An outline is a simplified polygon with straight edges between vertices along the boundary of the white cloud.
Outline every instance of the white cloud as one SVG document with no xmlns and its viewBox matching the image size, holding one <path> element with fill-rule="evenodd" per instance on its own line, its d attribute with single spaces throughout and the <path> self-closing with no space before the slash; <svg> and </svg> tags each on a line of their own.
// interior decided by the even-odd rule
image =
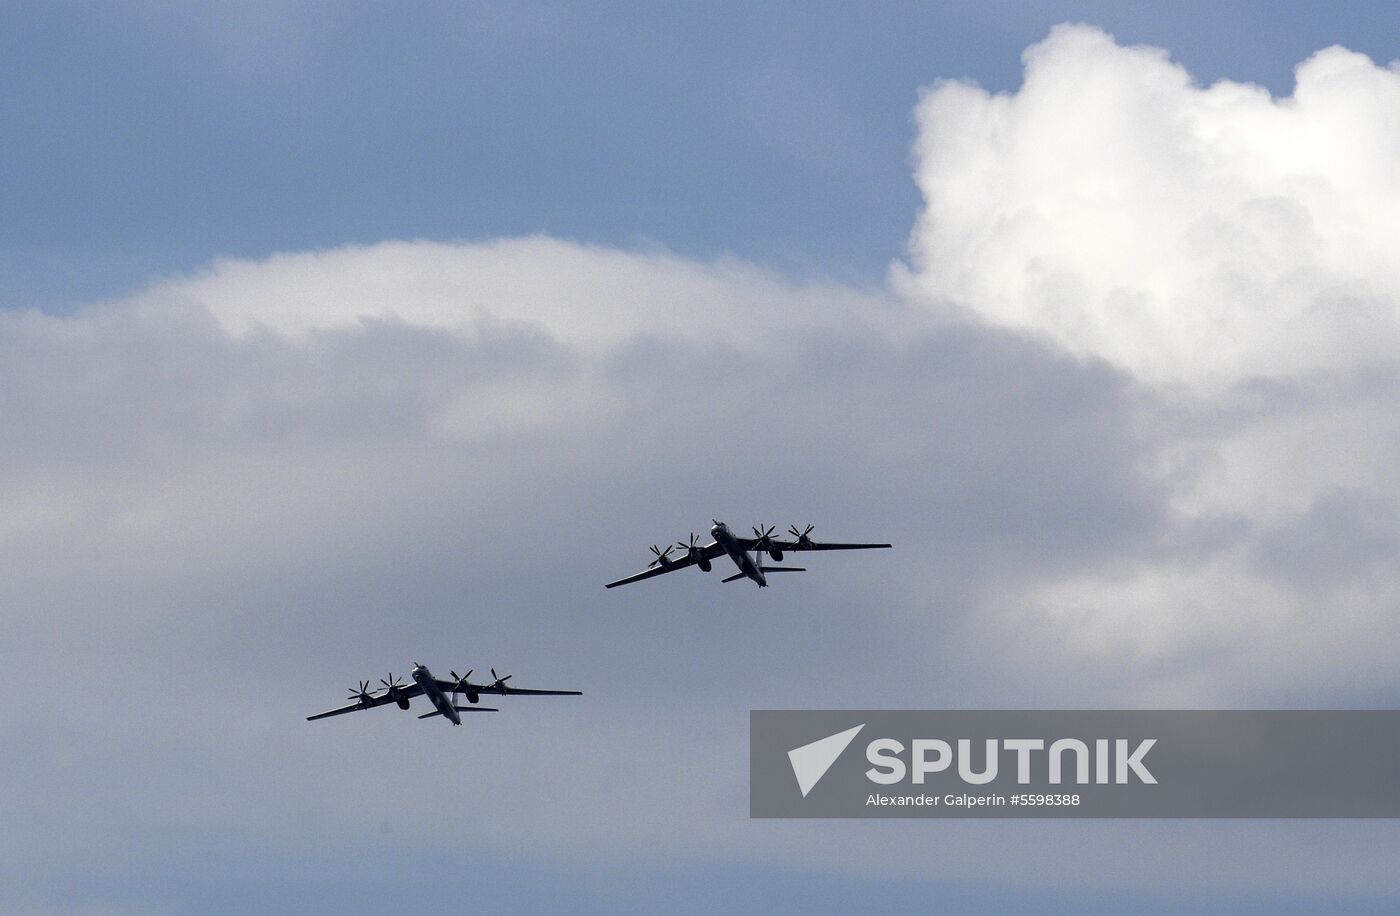
<svg viewBox="0 0 1400 916">
<path fill-rule="evenodd" d="M 1295 94 L 1278 100 L 1259 87 L 1224 81 L 1205 88 L 1158 48 L 1124 47 L 1092 26 L 1061 26 L 1025 52 L 1025 83 L 1015 92 L 995 95 L 963 82 L 942 82 L 925 93 L 918 107 L 917 179 L 926 203 L 911 240 L 911 267 L 896 267 L 893 282 L 911 298 L 940 309 L 953 308 L 1120 367 L 1156 393 L 1159 438 L 1146 473 L 1163 483 L 1172 520 L 1156 544 L 1129 557 L 1017 584 L 985 605 L 984 634 L 1033 633 L 1063 653 L 1067 670 L 1089 671 L 1153 702 L 1223 704 L 1259 701 L 1295 678 L 1320 691 L 1364 696 L 1359 684 L 1387 684 L 1381 634 L 1394 634 L 1400 605 L 1394 520 L 1400 512 L 1400 442 L 1391 432 L 1400 388 L 1400 184 L 1400 73 L 1337 46 L 1322 50 L 1297 67 Z"/>
<path fill-rule="evenodd" d="M 0 407 L 9 421 L 0 452 L 0 603 L 13 610 L 0 660 L 17 683 L 46 683 L 44 701 L 5 707 L 0 727 L 26 738 L 3 766 L 10 861 L 67 866 L 75 838 L 89 848 L 123 837 L 138 862 L 179 832 L 273 839 L 292 854 L 333 835 L 353 851 L 378 820 L 415 824 L 412 841 L 433 847 L 461 843 L 462 820 L 442 813 L 444 790 L 485 827 L 470 849 L 620 859 L 649 853 L 848 861 L 845 843 L 756 840 L 743 817 L 743 709 L 766 704 L 899 704 L 958 680 L 956 632 L 987 584 L 1079 568 L 1140 543 L 1158 522 L 1155 493 L 1139 477 L 1134 393 L 1121 375 L 996 331 L 933 322 L 888 294 L 789 281 L 740 262 L 704 264 L 537 238 L 476 245 L 399 243 L 225 264 L 71 316 L 0 315 Z M 816 522 L 818 536 L 889 537 L 899 552 L 827 556 L 807 575 L 762 591 L 696 573 L 610 592 L 601 583 L 645 564 L 647 543 L 682 538 L 715 515 L 737 524 Z M 341 700 L 345 684 L 415 662 L 512 670 L 520 682 L 585 689 L 584 703 L 559 709 L 515 703 L 490 722 L 442 732 L 391 711 L 308 726 L 301 717 Z M 463 780 L 379 779 L 365 747 L 409 740 L 442 754 L 426 770 L 447 773 L 472 748 Z M 537 759 L 565 753 L 576 788 L 530 792 Z M 994 657 L 960 660 L 966 692 L 987 684 Z M 640 749 L 656 768 L 640 775 L 626 764 Z M 124 803 L 84 819 L 95 797 Z M 52 678 L 51 664 L 92 677 Z M 885 869 L 873 845 L 862 868 Z M 307 764 L 289 777 L 284 759 Z"/>
<path fill-rule="evenodd" d="M 897 272 L 904 290 L 966 308 L 995 323 L 1042 333 L 1074 352 L 1102 356 L 1153 379 L 1218 384 L 1257 374 L 1273 376 L 1306 370 L 1348 368 L 1394 351 L 1400 274 L 1394 254 L 1400 241 L 1400 74 L 1337 46 L 1319 52 L 1298 67 L 1294 96 L 1276 100 L 1260 87 L 1226 81 L 1202 88 L 1161 49 L 1121 46 L 1092 26 L 1061 26 L 1025 52 L 1025 81 L 1018 92 L 994 95 L 968 83 L 944 82 L 926 92 L 918 107 L 917 181 L 927 203 L 912 238 L 913 272 Z"/>
<path fill-rule="evenodd" d="M 207 309 L 224 329 L 240 337 L 260 328 L 294 336 L 316 329 L 352 328 L 364 320 L 391 319 L 414 326 L 462 331 L 490 327 L 525 328 L 594 353 L 638 334 L 691 341 L 763 344 L 785 327 L 831 325 L 854 313 L 868 320 L 899 318 L 890 298 L 835 284 L 798 284 L 735 258 L 699 263 L 665 253 L 643 254 L 537 236 L 470 244 L 391 242 L 317 252 L 278 254 L 264 261 L 221 260 L 199 276 L 167 282 L 135 299 L 145 307 L 154 302 L 180 310 Z"/>
<path fill-rule="evenodd" d="M 46 685 L 44 700 L 4 706 L 0 723 L 16 739 L 0 759 L 12 868 L 74 870 L 74 836 L 89 848 L 119 843 L 128 862 L 157 861 L 182 836 L 218 833 L 290 858 L 325 845 L 355 868 L 382 821 L 414 825 L 400 846 L 623 859 L 654 854 L 922 875 L 928 850 L 902 832 L 844 824 L 801 835 L 743 818 L 743 710 L 758 706 L 1278 705 L 1376 701 L 1394 683 L 1385 649 L 1397 639 L 1400 439 L 1388 431 L 1400 399 L 1388 258 L 1396 180 L 1376 165 L 1394 151 L 1384 122 L 1394 75 L 1335 48 L 1304 64 L 1291 102 L 1228 83 L 1201 90 L 1160 52 L 1121 48 L 1093 29 L 1062 28 L 1027 54 L 1027 85 L 1013 96 L 944 83 L 922 102 L 919 180 L 928 202 L 898 294 L 790 280 L 733 258 L 706 263 L 538 237 L 465 244 L 402 242 L 227 262 L 71 316 L 0 314 L 0 601 L 10 610 L 0 660 L 15 682 Z M 1386 843 L 1349 834 L 1312 873 L 1275 867 L 1311 828 L 1244 827 L 1230 835 L 1107 827 L 1079 845 L 1053 824 L 1009 840 L 1042 886 L 1058 886 L 1084 853 L 1136 886 L 1170 887 L 1185 862 L 1220 884 L 1395 887 Z M 896 551 L 812 561 L 812 572 L 763 591 L 694 574 L 606 593 L 600 583 L 646 562 L 645 544 L 683 536 L 715 514 L 737 525 L 817 521 L 819 535 L 890 538 Z M 410 663 L 511 667 L 522 682 L 584 688 L 578 706 L 508 708 L 468 738 L 385 711 L 311 730 L 301 717 L 339 699 L 343 683 Z M 944 864 L 962 880 L 999 882 L 984 853 L 1009 833 L 977 824 Z M 443 780 L 383 776 L 409 759 Z M 532 777 L 545 764 L 558 768 L 542 792 Z M 948 318 L 947 303 L 989 320 Z M 657 764 L 638 777 L 638 752 Z"/>
</svg>

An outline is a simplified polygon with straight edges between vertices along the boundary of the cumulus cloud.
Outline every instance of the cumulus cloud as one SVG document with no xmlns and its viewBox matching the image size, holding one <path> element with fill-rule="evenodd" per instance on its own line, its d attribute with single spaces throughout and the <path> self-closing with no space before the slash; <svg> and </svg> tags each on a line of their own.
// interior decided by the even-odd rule
<svg viewBox="0 0 1400 916">
<path fill-rule="evenodd" d="M 235 845 L 265 836 L 288 849 L 338 842 L 357 855 L 382 824 L 408 826 L 427 847 L 458 842 L 461 820 L 444 814 L 437 784 L 377 777 L 367 748 L 425 741 L 422 723 L 390 714 L 309 727 L 301 717 L 340 700 L 343 685 L 421 660 L 439 667 L 497 666 L 535 684 L 581 687 L 588 697 L 572 707 L 516 704 L 476 730 L 470 767 L 450 797 L 490 829 L 470 842 L 481 855 L 529 848 L 576 859 L 672 853 L 724 858 L 758 852 L 779 862 L 843 861 L 844 842 L 755 840 L 742 812 L 746 717 L 722 712 L 760 706 L 986 702 L 999 660 L 967 653 L 958 635 L 990 588 L 1085 568 L 1152 543 L 1163 516 L 1161 494 L 1140 469 L 1152 447 L 1145 399 L 1121 372 L 1000 331 L 940 321 L 886 293 L 793 282 L 751 266 L 527 239 L 481 245 L 397 244 L 233 262 L 68 316 L 0 315 L 0 397 L 10 430 L 0 455 L 0 492 L 11 508 L 0 528 L 0 597 L 12 611 L 0 658 L 16 681 L 52 684 L 46 703 L 5 707 L 2 726 L 29 739 L 8 760 L 5 816 L 16 828 L 11 863 L 63 862 L 74 841 L 101 846 L 124 834 L 164 851 L 172 834 L 216 835 Z M 601 584 L 646 562 L 645 544 L 683 537 L 715 515 L 735 524 L 816 522 L 818 536 L 889 537 L 899 550 L 863 559 L 836 555 L 774 590 L 725 585 L 699 573 L 609 593 Z M 433 773 L 462 764 L 459 743 L 418 745 Z M 101 817 L 82 816 L 102 798 L 124 799 Z M 49 678 L 52 663 L 93 677 Z M 99 759 L 79 752 L 84 739 L 104 748 Z M 626 764 L 642 748 L 646 772 Z M 472 767 L 504 770 L 474 781 Z"/>
<path fill-rule="evenodd" d="M 395 242 L 216 264 L 70 315 L 0 313 L 0 599 L 8 610 L 0 658 L 13 683 L 47 685 L 45 700 L 0 706 L 0 728 L 21 739 L 0 750 L 3 876 L 30 887 L 76 867 L 75 846 L 115 848 L 104 876 L 259 849 L 295 863 L 328 849 L 342 877 L 383 853 L 531 856 L 586 864 L 672 856 L 875 875 L 924 873 L 929 851 L 901 830 L 846 824 L 801 833 L 745 820 L 746 710 L 754 707 L 1264 705 L 1386 702 L 1399 596 L 1400 491 L 1390 478 L 1400 446 L 1386 421 L 1400 405 L 1400 359 L 1386 336 L 1395 279 L 1381 267 L 1393 178 L 1378 171 L 1390 136 L 1365 116 L 1386 107 L 1392 73 L 1334 48 L 1305 63 L 1292 101 L 1226 83 L 1202 90 L 1163 54 L 1074 26 L 1029 50 L 1023 89 L 1000 97 L 957 82 L 934 87 L 920 104 L 919 181 L 927 196 L 910 259 L 887 291 L 796 281 L 733 258 L 705 262 L 538 237 L 474 243 Z M 1169 887 L 1183 866 L 1226 885 L 1395 889 L 1390 849 L 1373 834 L 1341 836 L 1312 870 L 1290 867 L 1314 834 L 1254 826 L 1207 835 L 1139 824 L 1078 833 L 976 824 L 939 858 L 946 878 L 996 884 L 1003 872 L 985 848 L 1011 846 L 1045 886 L 1117 875 L 1135 886 Z M 768 591 L 692 573 L 607 593 L 600 584 L 646 562 L 645 544 L 681 538 L 714 515 L 735 524 L 817 522 L 817 535 L 890 538 L 891 553 L 827 557 Z M 463 740 L 390 710 L 308 726 L 301 717 L 339 700 L 342 685 L 420 660 L 437 667 L 497 666 L 539 686 L 580 686 L 584 700 L 511 704 Z M 1325 124 L 1356 125 L 1342 166 L 1324 152 Z"/>
<path fill-rule="evenodd" d="M 963 82 L 939 82 L 918 105 L 917 176 L 926 203 L 911 240 L 909 265 L 895 268 L 893 283 L 912 299 L 1031 335 L 1079 356 L 1106 360 L 1155 393 L 1160 437 L 1150 459 L 1167 491 L 1170 518 L 1159 544 L 1132 557 L 1014 588 L 983 617 L 994 633 L 1030 626 L 1107 681 L 1120 677 L 1124 658 L 1147 670 L 1157 702 L 1258 703 L 1295 675 L 1336 696 L 1393 684 L 1382 647 L 1396 632 L 1400 601 L 1393 532 L 1400 494 L 1392 470 L 1400 454 L 1390 429 L 1400 391 L 1400 275 L 1392 253 L 1400 239 L 1400 188 L 1393 165 L 1400 150 L 1400 73 L 1340 47 L 1325 48 L 1298 66 L 1293 96 L 1276 99 L 1259 87 L 1226 81 L 1202 87 L 1162 49 L 1121 46 L 1098 28 L 1066 25 L 1024 52 L 1025 82 L 1014 92 L 993 94 Z"/>
<path fill-rule="evenodd" d="M 1400 278 L 1393 258 L 1400 236 L 1400 73 L 1337 46 L 1322 50 L 1297 67 L 1294 95 L 1277 99 L 1258 86 L 1225 81 L 1202 87 L 1161 49 L 1119 46 L 1109 35 L 1089 26 L 1061 26 L 1025 52 L 1025 80 L 1018 91 L 996 95 L 964 82 L 942 82 L 925 93 L 918 107 L 917 181 L 927 203 L 912 238 L 913 271 L 900 277 L 910 293 L 955 304 L 999 324 L 1044 333 L 1073 352 L 1100 355 L 1155 379 L 1226 383 L 1245 377 L 1349 367 L 1393 352 Z"/>
<path fill-rule="evenodd" d="M 280 254 L 264 261 L 221 260 L 197 276 L 168 283 L 138 298 L 144 308 L 163 304 L 178 311 L 207 310 L 224 329 L 240 337 L 259 328 L 297 337 L 310 331 L 353 327 L 365 320 L 388 318 L 418 327 L 466 331 L 482 325 L 527 327 L 592 353 L 643 332 L 674 340 L 764 344 L 785 324 L 830 325 L 853 312 L 894 322 L 901 315 L 887 297 L 835 284 L 799 284 L 732 257 L 701 264 L 663 252 L 644 254 L 538 236 L 469 244 L 390 242 L 318 252 Z"/>
</svg>

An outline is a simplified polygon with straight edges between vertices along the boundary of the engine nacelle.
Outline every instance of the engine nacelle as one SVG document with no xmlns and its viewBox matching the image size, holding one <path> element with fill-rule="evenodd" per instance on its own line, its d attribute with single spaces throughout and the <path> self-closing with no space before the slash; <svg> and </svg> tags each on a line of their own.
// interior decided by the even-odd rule
<svg viewBox="0 0 1400 916">
<path fill-rule="evenodd" d="M 397 698 L 396 702 L 400 709 L 407 710 L 410 708 L 410 700 L 406 697 L 401 696 Z"/>
<path fill-rule="evenodd" d="M 769 550 L 770 557 L 776 562 L 781 562 L 783 559 L 783 551 L 776 549 Z"/>
<path fill-rule="evenodd" d="M 701 571 L 707 573 L 712 570 L 712 562 L 707 558 L 703 557 L 699 557 L 696 562 Z"/>
<path fill-rule="evenodd" d="M 470 704 L 478 704 L 480 701 L 480 695 L 475 692 L 468 692 L 466 696 Z"/>
</svg>

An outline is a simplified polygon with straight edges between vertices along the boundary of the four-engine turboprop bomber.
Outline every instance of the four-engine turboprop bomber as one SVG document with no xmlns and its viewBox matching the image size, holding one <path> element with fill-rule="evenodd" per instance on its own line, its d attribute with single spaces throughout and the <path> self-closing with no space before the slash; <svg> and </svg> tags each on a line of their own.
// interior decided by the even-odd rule
<svg viewBox="0 0 1400 916">
<path fill-rule="evenodd" d="M 773 538 L 774 526 L 753 528 L 754 538 L 736 536 L 726 524 L 713 519 L 712 543 L 702 545 L 693 532 L 688 542 L 680 542 L 674 547 L 650 547 L 655 558 L 644 571 L 607 584 L 607 589 L 668 573 L 693 565 L 709 573 L 714 559 L 727 554 L 739 571 L 721 581 L 729 582 L 748 577 L 760 587 L 767 587 L 767 573 L 806 571 L 802 568 L 764 565 L 764 553 L 775 563 L 781 562 L 786 552 L 891 548 L 889 543 L 815 543 L 810 537 L 813 525 L 799 531 L 795 525 L 789 528 L 791 539 Z M 307 717 L 308 722 L 393 703 L 407 711 L 414 697 L 426 696 L 434 709 L 417 717 L 423 719 L 441 716 L 460 726 L 462 712 L 497 712 L 498 708 L 479 705 L 482 696 L 535 695 L 581 695 L 582 691 L 521 688 L 507 686 L 512 675 L 500 676 L 491 668 L 492 682 L 479 684 L 470 682 L 471 670 L 461 677 L 451 670 L 449 679 L 436 678 L 422 663 L 415 663 L 411 671 L 412 684 L 404 684 L 392 674 L 379 682 L 384 688 L 371 690 L 369 680 L 362 680 L 349 693 L 350 704 Z M 469 706 L 456 705 L 458 696 L 466 696 Z M 670 554 L 678 547 L 685 553 L 674 560 Z"/>
<path fill-rule="evenodd" d="M 692 532 L 689 542 L 678 542 L 676 547 L 667 546 L 664 550 L 654 545 L 650 548 L 655 557 L 645 571 L 606 584 L 607 589 L 671 572 L 693 565 L 705 572 L 711 571 L 713 559 L 727 554 L 740 572 L 721 580 L 727 583 L 748 577 L 760 587 L 767 587 L 766 573 L 806 571 L 797 567 L 766 566 L 761 562 L 765 553 L 775 562 L 781 562 L 785 552 L 890 548 L 890 544 L 817 543 L 810 539 L 811 525 L 800 531 L 794 526 L 789 527 L 792 540 L 772 538 L 776 526 L 753 527 L 754 538 L 736 537 L 726 524 L 714 519 L 710 532 L 715 541 L 703 546 Z M 672 560 L 670 553 L 677 547 L 685 553 Z"/>
<path fill-rule="evenodd" d="M 404 684 L 390 674 L 388 680 L 380 679 L 385 692 L 369 691 L 369 681 L 360 681 L 358 688 L 350 688 L 350 698 L 356 702 L 339 708 L 307 717 L 311 721 L 395 702 L 401 709 L 409 710 L 412 697 L 426 695 L 436 710 L 417 717 L 423 719 L 442 715 L 455 725 L 461 725 L 460 712 L 497 712 L 496 708 L 477 705 L 482 695 L 553 695 L 581 695 L 581 691 L 563 690 L 549 690 L 509 687 L 506 683 L 513 675 L 497 676 L 494 668 L 490 671 L 494 680 L 488 684 L 474 684 L 469 681 L 471 670 L 459 677 L 455 671 L 450 672 L 451 679 L 437 679 L 422 663 L 415 663 L 411 673 L 414 684 Z M 457 695 L 465 695 L 471 706 L 457 706 Z"/>
</svg>

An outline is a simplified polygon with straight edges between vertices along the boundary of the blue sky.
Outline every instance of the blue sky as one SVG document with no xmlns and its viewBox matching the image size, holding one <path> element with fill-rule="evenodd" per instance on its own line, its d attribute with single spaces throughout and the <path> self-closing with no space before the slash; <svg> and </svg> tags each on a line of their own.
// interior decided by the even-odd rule
<svg viewBox="0 0 1400 916">
<path fill-rule="evenodd" d="M 209 260 L 394 238 L 480 239 L 540 232 L 629 247 L 661 246 L 701 258 L 727 252 L 789 271 L 879 284 L 890 259 L 900 256 L 919 200 L 908 169 L 917 89 L 941 78 L 970 77 L 991 90 L 1013 90 L 1020 81 L 1020 52 L 1060 21 L 1090 21 L 1127 42 L 1165 46 L 1203 82 L 1226 76 L 1288 93 L 1297 61 L 1334 42 L 1388 61 L 1400 14 L 1388 4 L 1183 3 L 1168 7 L 1118 3 L 632 4 L 255 4 L 8 4 L 0 12 L 0 121 L 6 125 L 0 186 L 0 305 L 55 308 L 140 287 L 154 274 L 188 270 Z"/>
<path fill-rule="evenodd" d="M 754 823 L 744 813 L 750 708 L 1389 707 L 1400 701 L 1392 647 L 1400 642 L 1400 444 L 1391 433 L 1400 403 L 1400 182 L 1399 9 L 1383 4 L 1180 3 L 192 4 L 5 4 L 0 15 L 0 669 L 44 691 L 0 707 L 0 909 L 9 912 L 485 911 L 1080 910 L 1395 910 L 1400 836 L 1392 822 Z M 832 557 L 764 591 L 687 573 L 606 592 L 601 583 L 641 568 L 648 544 L 683 539 L 718 516 L 734 525 L 816 523 L 818 537 L 892 540 L 896 550 Z M 357 681 L 412 664 L 501 669 L 532 685 L 583 689 L 582 703 L 518 703 L 456 730 L 387 711 L 306 724 Z"/>
</svg>

